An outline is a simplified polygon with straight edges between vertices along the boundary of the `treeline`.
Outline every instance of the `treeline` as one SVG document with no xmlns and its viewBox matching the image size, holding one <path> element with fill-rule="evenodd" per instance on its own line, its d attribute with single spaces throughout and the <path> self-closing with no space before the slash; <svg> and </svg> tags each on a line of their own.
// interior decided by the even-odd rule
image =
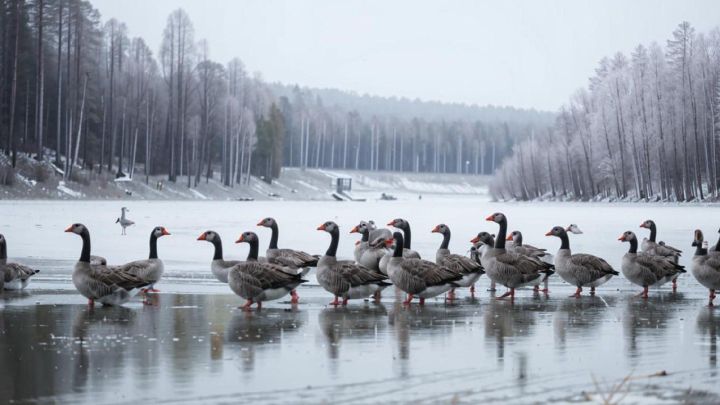
<svg viewBox="0 0 720 405">
<path fill-rule="evenodd" d="M 538 198 L 556 198 L 582 200 L 605 198 L 687 201 L 718 198 L 720 110 L 720 32 L 717 28 L 706 34 L 696 33 L 689 23 L 683 21 L 674 31 L 664 47 L 654 42 L 649 47 L 638 45 L 629 57 L 620 53 L 611 58 L 602 59 L 587 89 L 580 89 L 560 111 L 554 125 L 549 130 L 535 133 L 531 138 L 514 146 L 512 157 L 506 160 L 496 174 L 490 189 L 496 198 L 528 200 Z"/>
<path fill-rule="evenodd" d="M 52 161 L 63 176 L 72 180 L 74 168 L 84 168 L 121 177 L 167 175 L 170 181 L 184 181 L 190 187 L 217 175 L 226 186 L 248 183 L 251 174 L 269 180 L 278 177 L 282 166 L 447 172 L 492 173 L 517 142 L 548 123 L 550 114 L 494 107 L 478 107 L 391 99 L 393 109 L 382 103 L 382 99 L 329 90 L 318 91 L 265 83 L 259 74 L 249 74 L 239 57 L 222 64 L 210 58 L 210 47 L 205 40 L 196 40 L 192 22 L 183 9 L 172 12 L 165 23 L 161 47 L 155 55 L 142 38 L 131 37 L 125 24 L 112 18 L 104 22 L 96 9 L 85 0 L 0 0 L 0 147 L 15 166 L 18 153 L 27 153 L 39 160 Z M 342 100 L 324 104 L 322 94 Z M 444 110 L 446 115 L 429 114 L 430 110 Z"/>
</svg>

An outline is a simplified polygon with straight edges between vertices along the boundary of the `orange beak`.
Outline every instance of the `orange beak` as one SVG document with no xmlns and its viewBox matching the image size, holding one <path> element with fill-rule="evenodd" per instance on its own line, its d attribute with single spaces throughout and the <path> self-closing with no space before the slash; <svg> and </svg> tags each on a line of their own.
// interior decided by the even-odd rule
<svg viewBox="0 0 720 405">
<path fill-rule="evenodd" d="M 242 234 L 241 234 L 237 240 L 236 239 L 235 243 L 240 243 L 244 241 L 244 238 Z"/>
<path fill-rule="evenodd" d="M 488 215 L 490 216 L 486 217 L 486 221 L 494 221 L 494 215 Z"/>
<path fill-rule="evenodd" d="M 199 241 L 206 240 L 206 234 L 205 232 L 201 234 L 197 239 Z"/>
<path fill-rule="evenodd" d="M 389 222 L 388 221 L 387 226 L 394 226 L 395 221 L 394 220 Z"/>
<path fill-rule="evenodd" d="M 508 235 L 506 239 L 506 241 L 512 241 L 513 239 L 512 235 Z"/>
<path fill-rule="evenodd" d="M 257 226 L 263 226 L 263 224 L 264 220 L 260 220 L 257 224 Z"/>
<path fill-rule="evenodd" d="M 325 224 L 323 224 L 319 226 L 315 229 L 323 231 L 326 229 Z"/>
<path fill-rule="evenodd" d="M 431 232 L 433 233 L 437 233 L 440 232 L 439 226 L 436 226 L 436 228 L 435 226 Z"/>
<path fill-rule="evenodd" d="M 645 228 L 645 224 L 644 223 L 640 224 L 639 228 L 640 227 L 641 228 Z"/>
<path fill-rule="evenodd" d="M 72 230 L 73 226 L 71 225 L 67 227 L 64 231 L 65 232 L 72 232 Z"/>
<path fill-rule="evenodd" d="M 474 244 L 479 242 L 480 241 L 479 237 L 476 236 L 476 237 L 471 240 L 469 241 Z"/>
<path fill-rule="evenodd" d="M 552 230 L 548 231 L 546 234 L 545 232 L 545 236 L 553 236 Z"/>
<path fill-rule="evenodd" d="M 359 231 L 358 226 L 356 226 L 352 228 L 349 233 L 359 233 Z"/>
<path fill-rule="evenodd" d="M 624 241 L 626 240 L 624 235 L 622 235 L 617 239 L 620 241 Z"/>
<path fill-rule="evenodd" d="M 172 234 L 168 232 L 166 228 L 163 227 L 162 230 L 162 234 L 163 236 L 170 235 Z"/>
</svg>

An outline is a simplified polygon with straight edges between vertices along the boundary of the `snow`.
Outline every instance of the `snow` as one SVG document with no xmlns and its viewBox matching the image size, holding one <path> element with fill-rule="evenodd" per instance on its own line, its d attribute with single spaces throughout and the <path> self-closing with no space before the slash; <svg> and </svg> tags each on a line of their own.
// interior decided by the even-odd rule
<svg viewBox="0 0 720 405">
<path fill-rule="evenodd" d="M 72 197 L 77 198 L 83 197 L 84 195 L 83 193 L 73 190 L 66 186 L 64 181 L 60 181 L 56 189 Z"/>
</svg>

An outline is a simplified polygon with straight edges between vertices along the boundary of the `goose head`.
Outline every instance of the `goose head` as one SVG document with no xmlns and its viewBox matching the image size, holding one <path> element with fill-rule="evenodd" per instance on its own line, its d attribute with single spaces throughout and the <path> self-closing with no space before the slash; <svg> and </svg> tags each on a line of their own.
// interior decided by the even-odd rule
<svg viewBox="0 0 720 405">
<path fill-rule="evenodd" d="M 701 230 L 697 229 L 694 232 L 694 239 L 691 245 L 691 246 L 696 247 L 700 247 L 703 245 L 704 237 L 703 233 Z"/>
<path fill-rule="evenodd" d="M 636 235 L 631 231 L 625 231 L 618 239 L 619 241 L 624 242 L 630 242 L 637 239 Z"/>
<path fill-rule="evenodd" d="M 210 230 L 204 232 L 196 239 L 199 241 L 206 241 L 211 243 L 215 243 L 220 241 L 220 237 L 218 233 L 214 231 Z"/>
<path fill-rule="evenodd" d="M 245 231 L 247 232 L 242 233 L 235 242 L 236 243 L 250 243 L 257 242 L 259 241 L 258 237 L 256 233 L 249 231 Z"/>
<path fill-rule="evenodd" d="M 470 241 L 474 246 L 479 246 L 484 245 L 493 246 L 494 244 L 494 235 L 484 231 L 478 233 L 477 236 Z"/>
<path fill-rule="evenodd" d="M 155 238 L 159 238 L 163 236 L 171 235 L 164 226 L 158 226 L 153 229 L 152 234 Z"/>
<path fill-rule="evenodd" d="M 653 220 L 647 219 L 649 220 L 647 220 L 640 224 L 640 228 L 653 229 L 651 228 L 655 227 L 655 224 Z"/>
<path fill-rule="evenodd" d="M 275 219 L 271 217 L 267 217 L 257 222 L 257 226 L 267 227 L 269 228 L 277 225 L 277 223 Z"/>
<path fill-rule="evenodd" d="M 130 210 L 126 207 L 121 207 L 121 211 L 124 212 L 130 212 Z"/>
<path fill-rule="evenodd" d="M 444 235 L 450 232 L 449 227 L 445 224 L 438 224 L 440 225 L 436 225 L 431 232 L 434 233 L 439 233 Z"/>
<path fill-rule="evenodd" d="M 360 223 L 351 229 L 349 233 L 357 233 L 364 234 L 370 230 L 369 225 L 369 223 L 365 221 L 360 221 Z"/>
<path fill-rule="evenodd" d="M 488 221 L 495 222 L 499 224 L 503 222 L 507 222 L 507 219 L 504 213 L 497 212 L 493 214 L 492 214 L 487 217 L 486 216 L 486 221 Z"/>
<path fill-rule="evenodd" d="M 583 231 L 577 226 L 579 225 L 572 223 L 574 224 L 571 224 L 565 229 L 567 233 L 568 232 L 575 234 L 583 234 Z"/>
<path fill-rule="evenodd" d="M 508 241 L 512 241 L 516 243 L 518 243 L 518 241 L 522 239 L 522 234 L 520 231 L 514 230 L 516 231 L 512 231 L 507 237 L 506 240 Z"/>
<path fill-rule="evenodd" d="M 554 226 L 551 230 L 546 233 L 545 236 L 549 236 L 562 237 L 567 235 L 567 230 L 564 228 L 560 226 Z"/>
<path fill-rule="evenodd" d="M 396 228 L 405 230 L 405 229 L 409 228 L 409 222 L 406 220 L 402 218 L 397 218 L 390 221 L 389 221 L 387 225 Z"/>
<path fill-rule="evenodd" d="M 366 223 L 368 230 L 370 230 L 371 231 L 377 229 L 377 227 L 374 221 L 375 220 L 370 220 Z"/>
<path fill-rule="evenodd" d="M 75 233 L 76 234 L 81 235 L 85 232 L 88 232 L 87 227 L 84 225 L 80 223 L 75 223 L 65 228 L 65 232 Z"/>
<path fill-rule="evenodd" d="M 331 221 L 328 221 L 315 228 L 320 231 L 324 231 L 330 233 L 339 232 L 339 227 L 335 222 Z"/>
</svg>

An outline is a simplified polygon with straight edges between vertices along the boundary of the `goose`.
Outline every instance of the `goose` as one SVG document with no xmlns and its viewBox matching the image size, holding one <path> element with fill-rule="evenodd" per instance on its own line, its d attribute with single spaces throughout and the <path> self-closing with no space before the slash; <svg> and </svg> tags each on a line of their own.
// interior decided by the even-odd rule
<svg viewBox="0 0 720 405">
<path fill-rule="evenodd" d="M 126 228 L 135 224 L 134 221 L 132 221 L 126 218 L 126 212 L 130 212 L 129 211 L 126 207 L 122 207 L 121 210 L 121 217 L 117 218 L 116 223 L 118 223 L 121 225 L 122 229 L 121 235 L 126 235 Z"/>
<path fill-rule="evenodd" d="M 709 290 L 709 306 L 714 306 L 713 301 L 716 296 L 715 291 L 720 289 L 720 256 L 708 254 L 708 244 L 704 239 L 702 231 L 695 229 L 695 237 L 692 246 L 696 248 L 692 261 L 692 274 L 700 284 Z"/>
<path fill-rule="evenodd" d="M 648 219 L 639 226 L 650 230 L 650 238 L 643 238 L 641 245 L 640 245 L 642 252 L 653 255 L 669 258 L 677 264 L 681 255 L 682 251 L 663 242 L 656 242 L 657 232 L 657 226 L 653 220 Z M 676 278 L 672 280 L 672 287 L 673 291 L 677 291 L 677 275 Z"/>
<path fill-rule="evenodd" d="M 372 230 L 367 222 L 362 221 L 349 232 L 351 233 L 360 233 L 362 236 L 361 244 L 356 245 L 355 250 L 356 262 L 374 271 L 379 271 L 379 263 L 383 256 L 388 253 L 388 249 L 386 245 L 386 241 L 392 239 L 392 234 L 386 229 L 377 230 L 379 229 Z M 373 235 L 373 239 L 370 241 L 370 235 Z M 363 248 L 358 249 L 359 245 Z"/>
<path fill-rule="evenodd" d="M 72 277 L 73 283 L 78 291 L 88 299 L 88 304 L 92 306 L 96 300 L 105 305 L 122 305 L 138 293 L 140 289 L 147 286 L 149 282 L 122 268 L 112 270 L 106 266 L 91 264 L 91 250 L 90 233 L 86 226 L 78 222 L 67 227 L 64 232 L 74 233 L 80 236 L 83 242 L 81 255 L 74 267 Z"/>
<path fill-rule="evenodd" d="M 224 283 L 228 283 L 228 272 L 230 268 L 242 262 L 238 260 L 224 260 L 223 255 L 222 241 L 220 235 L 216 232 L 212 230 L 207 230 L 197 237 L 197 241 L 205 241 L 211 243 L 214 247 L 214 254 L 211 263 L 211 271 L 218 281 Z"/>
<path fill-rule="evenodd" d="M 710 255 L 720 255 L 720 238 L 719 238 L 717 243 L 711 247 L 709 248 L 708 253 Z M 717 232 L 720 233 L 720 230 Z"/>
<path fill-rule="evenodd" d="M 400 218 L 396 218 L 386 225 L 394 227 L 403 231 L 404 237 L 404 245 L 402 253 L 404 258 L 410 258 L 421 259 L 419 253 L 411 249 L 411 234 L 410 225 L 408 221 L 404 219 Z"/>
<path fill-rule="evenodd" d="M 486 264 L 483 261 L 483 256 L 485 256 L 488 251 L 494 247 L 495 239 L 495 235 L 483 231 L 478 233 L 476 237 L 471 240 L 472 245 L 470 251 L 471 258 L 472 258 L 483 265 L 483 268 Z M 491 278 L 488 291 L 492 292 L 496 291 L 496 283 Z"/>
<path fill-rule="evenodd" d="M 485 220 L 497 223 L 499 226 L 499 231 L 495 240 L 495 246 L 486 252 L 487 263 L 484 267 L 489 278 L 509 288 L 509 291 L 499 297 L 501 299 L 509 296 L 513 301 L 516 288 L 531 285 L 537 282 L 544 274 L 549 275 L 553 266 L 531 257 L 512 252 L 508 252 L 505 248 L 507 229 L 507 217 L 502 213 L 498 212 L 488 216 Z"/>
<path fill-rule="evenodd" d="M 4 235 L 0 234 L 0 292 L 4 289 L 9 290 L 21 290 L 27 287 L 31 277 L 40 271 L 18 263 L 7 263 L 7 243 Z"/>
<path fill-rule="evenodd" d="M 440 233 L 443 237 L 441 244 L 436 253 L 436 264 L 450 269 L 456 273 L 460 273 L 463 277 L 454 283 L 461 287 L 470 287 L 471 294 L 474 298 L 475 289 L 474 284 L 484 272 L 482 265 L 479 262 L 465 256 L 450 253 L 449 244 L 451 237 L 451 232 L 449 227 L 445 224 L 439 224 L 433 228 L 432 233 Z M 448 299 L 455 300 L 454 287 L 448 292 Z"/>
<path fill-rule="evenodd" d="M 331 236 L 331 242 L 325 254 L 318 260 L 316 276 L 319 284 L 326 290 L 334 295 L 334 300 L 329 304 L 336 306 L 340 304 L 339 298 L 343 297 L 342 306 L 347 305 L 349 299 L 367 298 L 390 285 L 383 274 L 371 270 L 361 265 L 348 261 L 338 261 L 336 255 L 339 242 L 339 227 L 334 221 L 328 221 L 318 226 L 316 230 L 328 232 Z"/>
<path fill-rule="evenodd" d="M 252 304 L 256 302 L 258 311 L 262 308 L 262 302 L 276 300 L 281 298 L 295 290 L 301 284 L 307 282 L 295 269 L 271 262 L 262 262 L 258 260 L 259 240 L 255 232 L 243 232 L 236 241 L 236 243 L 248 243 L 250 247 L 247 261 L 238 263 L 227 269 L 227 282 L 231 290 L 237 295 L 247 300 L 241 308 L 248 311 Z"/>
<path fill-rule="evenodd" d="M 415 295 L 419 296 L 419 305 L 424 305 L 425 299 L 443 294 L 459 286 L 457 282 L 463 278 L 463 274 L 429 261 L 416 258 L 407 258 L 403 256 L 404 245 L 403 234 L 399 232 L 394 232 L 393 236 L 395 240 L 393 254 L 387 266 L 388 274 L 393 284 L 406 293 L 407 297 L 403 304 L 410 305 Z"/>
<path fill-rule="evenodd" d="M 555 256 L 555 268 L 558 274 L 563 280 L 572 285 L 576 286 L 577 290 L 571 297 L 580 298 L 583 287 L 591 287 L 591 295 L 595 295 L 595 288 L 605 283 L 613 276 L 620 275 L 604 259 L 588 254 L 572 254 L 570 248 L 569 239 L 567 234 L 568 230 L 560 226 L 555 226 L 544 235 L 549 236 L 554 236 L 560 238 L 561 244 L 560 248 Z"/>
<path fill-rule="evenodd" d="M 268 249 L 266 251 L 266 258 L 270 261 L 288 266 L 297 268 L 306 269 L 317 266 L 318 258 L 302 251 L 285 248 L 281 249 L 278 246 L 279 231 L 277 222 L 274 218 L 268 217 L 258 222 L 257 226 L 270 228 L 272 232 Z"/>
<path fill-rule="evenodd" d="M 120 265 L 108 266 L 109 270 L 116 271 L 127 272 L 134 275 L 148 283 L 148 287 L 143 290 L 145 292 L 160 292 L 153 287 L 160 279 L 164 271 L 164 264 L 162 260 L 158 258 L 157 247 L 157 239 L 164 236 L 171 235 L 164 226 L 157 226 L 151 231 L 149 239 L 149 255 L 148 259 L 134 261 Z"/>
<path fill-rule="evenodd" d="M 644 288 L 640 296 L 646 299 L 648 298 L 648 290 L 650 286 L 659 286 L 676 278 L 678 274 L 686 272 L 683 265 L 682 267 L 669 258 L 664 257 L 643 252 L 637 253 L 638 243 L 637 236 L 631 231 L 626 231 L 617 239 L 622 242 L 629 242 L 630 246 L 629 250 L 623 257 L 621 270 L 627 280 Z"/>
<path fill-rule="evenodd" d="M 351 229 L 350 233 L 361 233 L 361 240 L 356 243 L 354 253 L 355 261 L 361 264 L 363 254 L 370 249 L 375 251 L 365 260 L 372 260 L 371 258 L 375 256 L 382 257 L 377 253 L 381 251 L 384 255 L 386 248 L 385 241 L 392 238 L 392 233 L 386 229 L 377 229 L 373 221 L 362 221 Z M 363 264 L 367 266 L 364 262 Z"/>
<path fill-rule="evenodd" d="M 550 254 L 546 250 L 529 245 L 523 243 L 523 236 L 521 232 L 517 230 L 510 233 L 505 240 L 511 242 L 506 245 L 506 249 L 509 251 L 536 258 L 546 263 L 553 264 L 555 258 Z M 549 273 L 534 285 L 534 291 L 540 291 L 545 293 L 549 293 L 549 276 L 553 273 Z M 542 291 L 539 287 L 540 283 L 544 283 L 544 287 Z"/>
</svg>

